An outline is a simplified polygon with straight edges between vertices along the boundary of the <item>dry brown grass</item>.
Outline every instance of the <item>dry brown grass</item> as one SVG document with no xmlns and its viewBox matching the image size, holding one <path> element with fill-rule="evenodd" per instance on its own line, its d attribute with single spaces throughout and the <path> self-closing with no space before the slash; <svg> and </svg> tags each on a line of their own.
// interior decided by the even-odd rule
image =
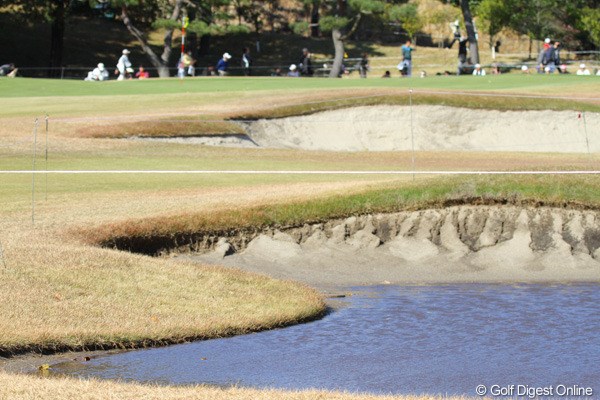
<svg viewBox="0 0 600 400">
<path fill-rule="evenodd" d="M 245 133 L 239 125 L 226 121 L 210 120 L 204 121 L 198 120 L 191 115 L 189 119 L 175 118 L 167 120 L 159 120 L 148 119 L 141 121 L 120 123 L 104 124 L 86 124 L 87 126 L 77 129 L 77 135 L 82 137 L 105 138 L 150 137 L 196 136 L 198 135 L 241 134 Z"/>
<path fill-rule="evenodd" d="M 467 397 L 447 397 L 427 395 L 383 396 L 310 390 L 304 391 L 287 391 L 271 389 L 260 390 L 241 388 L 219 388 L 204 386 L 178 387 L 147 385 L 95 380 L 82 380 L 67 378 L 48 379 L 40 377 L 8 374 L 0 372 L 0 400 L 64 399 L 97 400 L 113 399 L 176 400 L 326 400 L 440 400 L 444 399 L 453 400 L 467 400 Z"/>
<path fill-rule="evenodd" d="M 74 349 L 128 348 L 180 342 L 188 340 L 220 337 L 277 327 L 316 317 L 324 311 L 324 303 L 316 292 L 302 285 L 224 269 L 168 260 L 161 260 L 108 250 L 74 245 L 35 233 L 21 235 L 5 243 L 7 266 L 1 269 L 0 311 L 3 321 L 0 325 L 0 356 L 29 351 L 60 351 Z"/>
<path fill-rule="evenodd" d="M 167 203 L 178 209 L 227 210 L 243 204 L 269 204 L 286 198 L 295 201 L 360 186 L 357 182 L 334 184 L 260 185 L 242 190 L 231 188 L 146 193 L 143 197 L 134 193 L 110 193 L 105 196 L 89 193 L 52 200 L 40 206 L 38 226 L 34 231 L 26 224 L 26 213 L 3 214 L 0 236 L 7 268 L 0 267 L 0 325 L 0 351 L 7 353 L 31 350 L 63 350 L 68 348 L 127 347 L 176 342 L 196 338 L 216 337 L 280 326 L 319 315 L 323 310 L 322 299 L 313 291 L 295 283 L 273 281 L 267 278 L 168 260 L 163 260 L 75 244 L 72 240 L 64 240 L 60 233 L 65 227 L 86 225 L 99 227 L 111 220 L 129 215 L 150 215 L 165 211 Z"/>
</svg>

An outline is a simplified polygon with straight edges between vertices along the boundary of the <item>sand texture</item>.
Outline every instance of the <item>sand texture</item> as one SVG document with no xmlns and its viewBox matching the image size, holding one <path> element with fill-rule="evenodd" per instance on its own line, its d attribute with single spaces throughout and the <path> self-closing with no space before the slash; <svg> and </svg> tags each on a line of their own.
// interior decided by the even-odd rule
<svg viewBox="0 0 600 400">
<path fill-rule="evenodd" d="M 600 114 L 586 113 L 586 126 L 580 113 L 571 111 L 499 111 L 421 105 L 412 107 L 412 128 L 415 150 L 509 151 L 583 153 L 588 152 L 588 141 L 590 152 L 600 152 Z M 411 150 L 411 109 L 406 106 L 382 106 L 358 107 L 322 112 L 311 115 L 259 121 L 244 124 L 249 136 L 258 146 L 268 148 L 288 148 L 308 150 L 351 151 L 392 151 Z"/>
<path fill-rule="evenodd" d="M 206 262 L 231 266 L 280 278 L 298 280 L 317 286 L 328 286 L 394 283 L 512 282 L 600 282 L 600 213 L 593 211 L 582 211 L 546 208 L 528 208 L 509 206 L 456 206 L 451 208 L 354 217 L 280 231 L 272 229 L 257 233 L 252 237 L 221 238 L 202 254 L 178 255 Z"/>
</svg>

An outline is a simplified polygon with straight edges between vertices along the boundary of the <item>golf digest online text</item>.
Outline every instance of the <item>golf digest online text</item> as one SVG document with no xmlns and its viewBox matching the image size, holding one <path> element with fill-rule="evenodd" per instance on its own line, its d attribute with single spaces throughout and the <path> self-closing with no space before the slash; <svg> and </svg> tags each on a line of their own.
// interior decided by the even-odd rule
<svg viewBox="0 0 600 400">
<path fill-rule="evenodd" d="M 506 396 L 509 397 L 518 396 L 533 399 L 542 396 L 549 396 L 570 398 L 577 397 L 592 397 L 594 394 L 593 388 L 576 385 L 565 385 L 561 384 L 557 385 L 541 386 L 540 387 L 518 384 L 516 385 L 513 384 L 509 385 L 478 385 L 475 390 L 476 394 L 480 396 L 488 395 L 502 397 Z"/>
</svg>

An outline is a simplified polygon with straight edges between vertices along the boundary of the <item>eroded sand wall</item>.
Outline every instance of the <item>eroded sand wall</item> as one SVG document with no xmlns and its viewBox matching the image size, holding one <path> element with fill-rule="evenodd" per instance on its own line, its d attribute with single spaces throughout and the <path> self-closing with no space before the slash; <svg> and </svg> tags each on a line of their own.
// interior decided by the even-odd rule
<svg viewBox="0 0 600 400">
<path fill-rule="evenodd" d="M 581 211 L 550 208 L 528 208 L 509 206 L 459 206 L 451 208 L 354 217 L 285 230 L 269 229 L 250 236 L 214 239 L 203 255 L 198 256 L 200 260 L 234 266 L 283 278 L 303 280 L 313 284 L 355 284 L 388 282 L 525 281 L 600 281 L 600 214 L 595 211 Z"/>
</svg>

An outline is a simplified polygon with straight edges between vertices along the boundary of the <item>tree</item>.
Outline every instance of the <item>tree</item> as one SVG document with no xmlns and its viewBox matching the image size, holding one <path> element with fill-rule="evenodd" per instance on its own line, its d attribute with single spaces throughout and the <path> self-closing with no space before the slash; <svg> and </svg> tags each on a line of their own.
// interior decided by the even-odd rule
<svg viewBox="0 0 600 400">
<path fill-rule="evenodd" d="M 415 41 L 416 33 L 423 28 L 423 21 L 419 14 L 417 5 L 412 3 L 408 3 L 398 6 L 392 7 L 389 11 L 389 19 L 393 21 L 397 21 L 401 23 L 402 27 L 407 33 L 411 40 Z"/>
<path fill-rule="evenodd" d="M 511 0 L 484 0 L 475 7 L 475 12 L 482 26 L 487 32 L 489 36 L 489 45 L 490 49 L 494 49 L 497 34 L 505 27 L 509 26 L 511 18 L 513 5 Z"/>
<path fill-rule="evenodd" d="M 468 38 L 471 63 L 475 64 L 479 63 L 478 40 L 470 8 L 469 0 L 460 0 L 460 5 L 463 16 Z"/>
<path fill-rule="evenodd" d="M 56 76 L 60 76 L 60 67 L 62 67 L 63 60 L 64 35 L 66 22 L 71 4 L 71 0 L 18 0 L 14 1 L 0 0 L 0 9 L 7 7 L 11 9 L 15 17 L 24 21 L 49 22 L 51 26 L 50 51 L 50 58 L 48 62 L 49 69 L 47 74 L 51 77 Z"/>
<path fill-rule="evenodd" d="M 186 0 L 176 0 L 169 2 L 157 0 L 153 1 L 131 0 L 112 0 L 113 5 L 119 7 L 121 11 L 121 19 L 129 31 L 137 40 L 152 64 L 157 70 L 160 77 L 169 77 L 169 62 L 172 50 L 172 37 L 174 30 L 181 27 L 181 17 L 190 13 L 191 17 L 186 31 L 199 36 L 242 32 L 246 33 L 250 30 L 243 24 L 230 25 L 226 7 L 230 5 L 230 0 L 204 0 L 200 1 Z M 164 36 L 162 53 L 160 58 L 150 45 L 143 29 L 162 28 L 166 30 Z"/>
<path fill-rule="evenodd" d="M 328 4 L 328 14 L 320 17 L 320 27 L 322 31 L 331 32 L 335 52 L 333 64 L 332 68 L 329 77 L 339 77 L 342 69 L 343 60 L 345 52 L 345 42 L 357 29 L 363 15 L 368 14 L 381 13 L 384 9 L 385 1 L 379 0 L 336 0 L 332 4 Z"/>
<path fill-rule="evenodd" d="M 586 7 L 582 10 L 581 19 L 581 26 L 588 34 L 591 40 L 595 46 L 600 47 L 600 9 L 596 8 L 592 9 L 591 7 Z"/>
</svg>

